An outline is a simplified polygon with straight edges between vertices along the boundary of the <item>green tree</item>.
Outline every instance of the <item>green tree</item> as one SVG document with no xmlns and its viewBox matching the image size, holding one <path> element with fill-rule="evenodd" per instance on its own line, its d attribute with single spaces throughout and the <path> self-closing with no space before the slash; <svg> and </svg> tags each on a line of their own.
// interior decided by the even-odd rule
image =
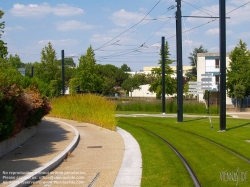
<svg viewBox="0 0 250 187">
<path fill-rule="evenodd" d="M 118 85 L 119 77 L 116 76 L 119 75 L 119 68 L 116 67 L 116 66 L 109 64 L 104 65 L 98 64 L 98 70 L 99 74 L 102 78 L 103 79 L 102 92 L 103 95 L 113 95 L 116 91 L 115 89 Z"/>
<path fill-rule="evenodd" d="M 176 92 L 176 80 L 171 77 L 174 73 L 173 69 L 169 66 L 175 61 L 170 59 L 170 55 L 168 42 L 166 40 L 165 48 L 164 46 L 165 54 L 165 82 L 166 94 L 172 94 Z M 155 92 L 157 98 L 160 98 L 162 93 L 162 59 L 161 61 L 160 59 L 158 64 L 161 66 L 158 68 L 154 68 L 152 71 L 152 76 L 156 77 L 155 78 L 150 84 L 149 92 Z M 162 53 L 160 50 L 160 57 Z"/>
<path fill-rule="evenodd" d="M 73 59 L 74 58 L 68 57 L 70 58 L 65 58 L 64 61 L 64 65 L 67 67 L 76 67 L 76 65 Z M 61 58 L 60 60 L 57 60 L 57 65 L 60 66 L 61 66 L 62 62 Z"/>
<path fill-rule="evenodd" d="M 121 70 L 125 72 L 131 72 L 131 68 L 126 64 L 124 64 L 121 66 Z"/>
<path fill-rule="evenodd" d="M 230 98 L 237 98 L 237 93 L 235 89 L 240 86 L 235 87 L 236 85 L 240 85 L 245 88 L 241 90 L 245 92 L 244 93 L 240 93 L 245 97 L 246 97 L 250 95 L 250 83 L 249 85 L 250 79 L 250 52 L 247 48 L 247 44 L 240 40 L 239 43 L 230 54 L 229 57 L 230 61 L 229 68 L 227 68 L 227 84 L 226 82 L 227 88 L 227 93 Z"/>
<path fill-rule="evenodd" d="M 37 64 L 35 68 L 35 76 L 44 81 L 45 83 L 50 84 L 50 81 L 53 80 L 59 80 L 61 77 L 61 73 L 57 63 L 56 55 L 56 51 L 53 48 L 52 44 L 49 41 L 48 45 L 43 48 L 41 52 L 41 63 Z"/>
<path fill-rule="evenodd" d="M 22 63 L 20 58 L 19 55 L 15 54 L 15 55 L 10 54 L 9 58 L 7 60 L 9 65 L 14 68 L 19 69 L 17 68 L 25 67 L 24 63 Z"/>
<path fill-rule="evenodd" d="M 236 99 L 236 106 L 237 108 L 241 108 L 241 104 L 243 102 L 241 102 L 242 100 L 245 96 L 245 87 L 242 85 L 238 84 L 234 86 L 234 96 Z"/>
<path fill-rule="evenodd" d="M 206 48 L 205 50 L 201 44 L 199 48 L 194 48 L 193 52 L 189 54 L 191 55 L 188 57 L 190 61 L 190 65 L 192 66 L 192 69 L 188 71 L 187 72 L 185 76 L 189 79 L 194 79 L 194 77 L 196 81 L 197 79 L 197 53 L 207 53 L 208 51 Z"/>
<path fill-rule="evenodd" d="M 131 93 L 131 98 L 132 96 L 132 92 L 136 89 L 140 89 L 140 85 L 141 85 L 137 76 L 130 75 L 122 84 L 123 85 L 121 85 L 124 90 L 126 90 L 126 91 L 128 95 L 130 91 Z"/>
<path fill-rule="evenodd" d="M 1 40 L 2 34 L 3 32 L 4 34 L 5 22 L 0 22 L 0 58 L 6 58 L 8 54 L 6 45 L 8 45 Z M 0 19 L 2 19 L 2 17 L 4 14 L 4 13 L 1 9 L 0 12 Z"/>
<path fill-rule="evenodd" d="M 91 93 L 101 93 L 102 91 L 103 81 L 101 76 L 99 75 L 98 70 L 98 69 L 95 58 L 95 54 L 91 46 L 87 49 L 87 53 L 79 58 L 79 65 L 76 78 L 79 79 L 80 89 L 82 92 Z"/>
</svg>

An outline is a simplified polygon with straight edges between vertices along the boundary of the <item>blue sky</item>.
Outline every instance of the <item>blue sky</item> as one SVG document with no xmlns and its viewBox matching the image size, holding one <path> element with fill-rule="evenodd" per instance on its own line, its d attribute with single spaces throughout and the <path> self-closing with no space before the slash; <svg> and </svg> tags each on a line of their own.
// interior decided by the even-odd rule
<svg viewBox="0 0 250 187">
<path fill-rule="evenodd" d="M 18 54 L 23 62 L 31 62 L 40 61 L 40 52 L 50 41 L 57 53 L 59 59 L 63 48 L 66 56 L 73 56 L 76 64 L 80 55 L 85 54 L 87 48 L 91 45 L 95 51 L 97 63 L 102 64 L 112 64 L 118 67 L 125 63 L 134 71 L 142 70 L 144 66 L 156 66 L 160 57 L 159 55 L 161 38 L 164 35 L 170 46 L 171 59 L 176 59 L 175 16 L 176 8 L 167 9 L 176 4 L 175 0 L 98 0 L 89 1 L 69 0 L 52 0 L 48 1 L 42 0 L 7 0 L 1 2 L 0 7 L 5 13 L 2 19 L 5 23 L 5 32 L 1 38 L 7 43 L 9 54 Z M 219 52 L 219 21 L 210 18 L 206 19 L 196 18 L 182 18 L 182 25 L 183 31 L 190 30 L 182 35 L 183 43 L 183 65 L 189 65 L 188 55 L 196 47 L 201 45 L 210 52 Z M 227 52 L 232 51 L 241 39 L 248 44 L 248 50 L 250 43 L 250 0 L 226 0 L 226 12 L 233 11 L 226 15 L 231 18 L 227 20 Z M 182 3 L 182 16 L 218 16 L 219 12 L 219 0 L 184 0 Z"/>
</svg>

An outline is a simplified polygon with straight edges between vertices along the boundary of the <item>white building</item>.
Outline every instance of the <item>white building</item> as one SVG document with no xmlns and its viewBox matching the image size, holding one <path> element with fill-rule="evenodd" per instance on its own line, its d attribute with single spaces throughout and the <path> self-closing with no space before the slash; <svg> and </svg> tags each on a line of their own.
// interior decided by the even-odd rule
<svg viewBox="0 0 250 187">
<path fill-rule="evenodd" d="M 133 95 L 131 96 L 134 97 L 152 97 L 156 98 L 156 93 L 148 91 L 148 90 L 150 86 L 151 85 L 147 84 L 145 85 L 141 85 L 140 88 L 142 89 L 137 89 L 132 92 L 131 94 L 131 91 L 129 96 Z"/>
<path fill-rule="evenodd" d="M 150 86 L 151 85 L 147 84 L 145 85 L 141 85 L 140 88 L 142 89 L 137 89 L 132 92 L 132 94 L 130 91 L 129 96 L 133 95 L 131 96 L 133 97 L 156 97 L 156 93 L 148 91 L 148 90 Z M 148 75 L 146 74 L 151 74 L 151 72 L 153 69 L 154 68 L 159 68 L 159 66 L 145 66 L 147 67 L 143 67 L 143 71 L 135 72 L 127 72 L 132 75 L 133 75 L 137 73 L 143 74 L 141 73 Z M 192 69 L 192 66 L 183 66 L 183 75 L 184 77 L 188 70 Z M 175 73 L 170 77 L 175 78 L 176 78 L 176 66 L 170 66 L 174 71 Z M 167 95 L 166 93 L 166 97 L 170 97 L 173 95 Z"/>
<path fill-rule="evenodd" d="M 146 74 L 151 74 L 151 72 L 153 69 L 154 68 L 159 68 L 159 66 L 145 66 L 147 67 L 143 67 L 143 71 L 141 72 L 144 72 Z M 188 71 L 188 70 L 192 69 L 192 66 L 183 66 L 183 76 L 185 76 L 185 75 Z M 176 66 L 170 66 L 173 71 L 174 69 L 174 74 L 170 77 L 174 78 L 177 78 L 176 71 Z"/>
<path fill-rule="evenodd" d="M 200 82 L 202 77 L 201 74 L 212 73 L 213 75 L 213 84 L 215 85 L 219 85 L 220 79 L 220 58 L 219 53 L 198 53 L 197 56 L 197 82 Z M 211 92 L 211 98 L 215 99 L 214 100 L 214 102 L 219 102 L 219 97 L 220 92 L 218 91 L 214 92 Z M 226 67 L 229 67 L 230 60 L 229 57 L 229 53 L 227 53 L 226 58 Z M 226 104 L 228 105 L 232 105 L 232 100 L 227 95 L 226 100 Z M 203 95 L 201 94 L 199 94 L 199 100 L 202 101 L 203 101 Z"/>
</svg>

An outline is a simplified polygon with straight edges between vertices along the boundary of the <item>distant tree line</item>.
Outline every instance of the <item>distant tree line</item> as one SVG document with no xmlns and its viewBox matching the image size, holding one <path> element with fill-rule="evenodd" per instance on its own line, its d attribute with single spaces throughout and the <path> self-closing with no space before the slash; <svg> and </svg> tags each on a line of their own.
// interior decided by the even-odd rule
<svg viewBox="0 0 250 187">
<path fill-rule="evenodd" d="M 166 93 L 171 95 L 176 93 L 176 81 L 172 76 L 175 72 L 171 69 L 170 65 L 175 61 L 170 58 L 169 46 L 167 41 L 164 48 L 166 65 L 162 68 L 161 56 L 161 49 L 159 53 L 159 68 L 154 68 L 151 73 L 147 75 L 139 72 L 134 75 L 130 74 L 131 68 L 124 64 L 120 67 L 109 64 L 97 64 L 94 51 L 90 45 L 85 54 L 79 57 L 79 65 L 77 66 L 72 58 L 65 58 L 65 85 L 70 88 L 70 94 L 76 94 L 77 92 L 84 93 L 93 93 L 103 95 L 113 95 L 116 93 L 131 92 L 136 89 L 140 89 L 140 85 L 149 84 L 149 91 L 156 93 L 157 98 L 160 98 L 162 93 L 162 80 L 161 69 L 165 68 Z M 23 63 L 17 54 L 8 56 L 7 44 L 1 40 L 2 33 L 4 32 L 5 22 L 0 22 L 0 67 L 3 69 L 12 69 L 12 79 L 18 80 L 13 73 L 19 74 L 17 70 L 19 68 L 25 68 L 25 76 L 22 81 L 20 81 L 23 87 L 34 86 L 44 95 L 48 97 L 56 97 L 61 95 L 62 89 L 62 73 L 61 60 L 58 60 L 57 55 L 55 50 L 50 42 L 41 51 L 41 55 L 40 62 Z M 246 44 L 241 39 L 239 43 L 230 54 L 230 65 L 227 70 L 227 92 L 229 97 L 234 98 L 242 98 L 250 96 L 250 55 Z M 197 53 L 205 53 L 209 51 L 202 46 L 201 44 L 200 47 L 194 49 L 188 58 L 189 58 L 192 69 L 185 74 L 185 81 L 193 80 L 193 81 L 197 80 Z M 4 14 L 4 12 L 0 10 L 0 20 Z M 32 78 L 32 68 L 35 71 Z M 183 88 L 187 90 L 187 85 Z"/>
</svg>

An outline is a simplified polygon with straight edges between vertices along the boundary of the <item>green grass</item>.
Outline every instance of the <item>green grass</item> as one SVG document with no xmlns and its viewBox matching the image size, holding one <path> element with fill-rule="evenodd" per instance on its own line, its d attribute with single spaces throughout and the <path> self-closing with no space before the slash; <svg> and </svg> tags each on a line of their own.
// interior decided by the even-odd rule
<svg viewBox="0 0 250 187">
<path fill-rule="evenodd" d="M 168 147 L 153 135 L 139 127 L 143 127 L 158 134 L 175 146 L 186 159 L 197 175 L 198 178 L 201 182 L 202 186 L 236 186 L 236 182 L 230 181 L 226 182 L 220 180 L 220 174 L 225 171 L 230 172 L 236 172 L 238 168 L 238 172 L 248 172 L 247 178 L 248 182 L 239 183 L 238 186 L 250 186 L 250 164 L 236 156 L 230 152 L 214 144 L 199 137 L 202 136 L 227 147 L 250 159 L 250 143 L 248 143 L 244 140 L 250 140 L 250 124 L 249 120 L 237 119 L 227 119 L 227 132 L 218 132 L 219 128 L 219 119 L 213 119 L 214 130 L 211 131 L 208 119 L 201 118 L 195 119 L 190 118 L 186 119 L 181 123 L 176 123 L 176 118 L 170 118 L 128 117 L 124 118 L 120 117 L 117 125 L 130 132 L 137 140 L 141 147 L 143 162 L 143 167 L 142 186 L 148 187 L 153 186 L 184 186 L 179 183 L 180 182 L 186 186 L 193 186 L 185 170 L 178 159 L 176 160 L 175 155 Z M 195 134 L 200 136 L 193 135 Z"/>
<path fill-rule="evenodd" d="M 52 110 L 49 115 L 50 116 L 54 117 L 70 119 L 78 121 L 91 123 L 108 129 L 115 130 L 117 123 L 117 121 L 115 117 L 115 112 L 116 104 L 113 102 L 109 101 L 103 97 L 91 94 L 79 94 L 81 95 L 67 96 L 52 99 L 51 101 L 52 105 Z"/>
<path fill-rule="evenodd" d="M 145 100 L 143 101 L 116 101 L 117 105 L 116 111 L 129 111 L 148 112 L 162 112 L 162 102 L 159 100 Z M 204 114 L 207 112 L 206 107 L 204 103 L 200 103 L 196 101 L 184 101 L 183 106 L 183 112 L 185 113 L 189 113 Z M 176 113 L 177 111 L 177 104 L 176 100 L 169 100 L 167 101 L 166 102 L 166 113 Z M 218 114 L 219 110 L 218 106 L 214 105 L 210 106 L 210 114 Z"/>
</svg>

